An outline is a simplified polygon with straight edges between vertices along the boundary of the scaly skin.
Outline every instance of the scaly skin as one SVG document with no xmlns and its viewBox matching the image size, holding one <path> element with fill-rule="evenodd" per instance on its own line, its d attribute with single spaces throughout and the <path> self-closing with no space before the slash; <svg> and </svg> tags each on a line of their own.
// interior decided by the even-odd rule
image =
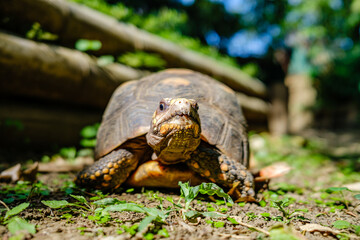
<svg viewBox="0 0 360 240">
<path fill-rule="evenodd" d="M 253 175 L 238 161 L 233 160 L 222 153 L 218 150 L 212 147 L 205 143 L 203 143 L 192 153 L 191 158 L 187 163 L 190 169 L 213 182 L 225 188 L 230 190 L 229 194 L 233 196 L 233 198 L 239 201 L 254 201 L 255 192 L 254 191 L 254 182 Z"/>
<path fill-rule="evenodd" d="M 138 161 L 137 156 L 125 149 L 117 149 L 101 158 L 92 165 L 82 170 L 78 175 L 75 180 L 76 184 L 82 187 L 88 188 L 105 189 L 115 189 L 119 187 L 128 177 L 132 171 L 136 168 Z"/>
</svg>

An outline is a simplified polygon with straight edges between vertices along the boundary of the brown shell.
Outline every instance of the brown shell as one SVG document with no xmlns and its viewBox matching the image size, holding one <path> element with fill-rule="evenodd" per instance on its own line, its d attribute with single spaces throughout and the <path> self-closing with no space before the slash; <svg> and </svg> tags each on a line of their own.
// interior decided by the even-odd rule
<svg viewBox="0 0 360 240">
<path fill-rule="evenodd" d="M 228 156 L 237 159 L 247 166 L 248 164 L 248 141 L 245 126 L 245 121 L 239 104 L 236 96 L 233 90 L 221 83 L 209 77 L 199 73 L 183 69 L 169 69 L 143 78 L 139 80 L 129 82 L 118 87 L 114 93 L 106 109 L 98 134 L 96 150 L 97 158 L 107 154 L 130 139 L 138 137 L 147 133 L 149 129 L 152 116 L 162 98 L 173 97 L 182 97 L 196 99 L 199 105 L 199 112 L 201 123 L 202 135 L 202 139 L 210 144 L 215 146 Z"/>
</svg>

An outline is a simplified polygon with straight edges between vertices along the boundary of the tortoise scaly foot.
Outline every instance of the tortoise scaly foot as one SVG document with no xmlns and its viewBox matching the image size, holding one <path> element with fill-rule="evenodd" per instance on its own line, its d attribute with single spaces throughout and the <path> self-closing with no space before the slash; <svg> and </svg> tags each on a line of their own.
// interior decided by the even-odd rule
<svg viewBox="0 0 360 240">
<path fill-rule="evenodd" d="M 136 167 L 138 162 L 137 158 L 130 152 L 124 149 L 116 149 L 107 155 L 101 158 L 92 165 L 84 169 L 79 173 L 75 179 L 75 183 L 79 186 L 87 188 L 106 189 L 115 189 L 119 187 L 127 178 L 130 174 Z"/>
<path fill-rule="evenodd" d="M 244 165 L 243 166 L 240 162 L 230 158 L 225 155 L 218 150 L 207 146 L 203 144 L 192 154 L 191 159 L 187 162 L 189 167 L 189 168 L 210 180 L 210 181 L 218 184 L 222 187 L 228 189 L 228 193 L 232 196 L 234 200 L 243 201 L 255 201 L 254 181 L 253 176 Z"/>
</svg>

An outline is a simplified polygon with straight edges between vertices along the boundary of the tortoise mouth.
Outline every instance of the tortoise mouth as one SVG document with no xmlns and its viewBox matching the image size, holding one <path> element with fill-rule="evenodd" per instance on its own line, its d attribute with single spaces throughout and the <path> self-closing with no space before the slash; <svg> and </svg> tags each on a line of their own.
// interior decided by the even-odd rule
<svg viewBox="0 0 360 240">
<path fill-rule="evenodd" d="M 195 138 L 199 137 L 200 131 L 200 127 L 199 123 L 196 118 L 190 115 L 181 113 L 176 113 L 169 118 L 158 126 L 158 131 L 162 137 L 176 135 L 179 137 L 184 138 Z"/>
</svg>

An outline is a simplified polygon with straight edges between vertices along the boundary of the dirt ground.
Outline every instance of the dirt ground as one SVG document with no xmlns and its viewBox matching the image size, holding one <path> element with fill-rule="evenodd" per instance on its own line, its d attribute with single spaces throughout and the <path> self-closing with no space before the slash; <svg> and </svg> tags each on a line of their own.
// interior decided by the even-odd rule
<svg viewBox="0 0 360 240">
<path fill-rule="evenodd" d="M 327 239 L 360 239 L 359 235 L 360 215 L 360 201 L 353 197 L 357 192 L 348 190 L 329 193 L 324 190 L 330 187 L 334 187 L 334 176 L 339 176 L 338 162 L 331 161 L 319 167 L 315 167 L 316 172 L 305 173 L 306 169 L 295 169 L 288 174 L 272 181 L 268 191 L 264 193 L 265 197 L 263 203 L 236 203 L 230 206 L 205 196 L 198 198 L 191 203 L 192 209 L 202 212 L 211 211 L 220 212 L 245 224 L 235 224 L 225 217 L 219 218 L 199 217 L 192 222 L 183 219 L 178 211 L 172 211 L 164 224 L 152 223 L 147 229 L 150 235 L 143 232 L 136 232 L 124 231 L 126 225 L 129 228 L 144 219 L 145 214 L 126 211 L 120 212 L 111 212 L 109 220 L 104 223 L 100 223 L 88 218 L 89 212 L 73 211 L 67 220 L 64 216 L 64 210 L 52 209 L 41 203 L 42 200 L 66 200 L 70 202 L 75 202 L 73 198 L 66 193 L 63 186 L 74 177 L 74 173 L 67 174 L 61 173 L 50 173 L 40 174 L 38 179 L 48 187 L 50 194 L 46 195 L 35 195 L 26 201 L 32 204 L 18 215 L 32 224 L 36 224 L 36 234 L 27 233 L 22 237 L 28 239 L 168 239 Z M 180 191 L 176 190 L 154 189 L 123 189 L 105 196 L 128 202 L 132 202 L 152 208 L 159 208 L 160 204 L 164 209 L 171 208 L 172 204 L 164 199 L 171 198 L 176 202 L 180 199 Z M 279 207 L 274 207 L 273 202 L 290 199 L 289 205 L 283 206 L 287 217 Z M 5 223 L 0 228 L 0 236 L 4 239 L 9 239 L 11 236 Z M 97 194 L 82 192 L 72 192 L 78 195 L 82 194 L 88 201 Z M 5 199 L 9 193 L 3 190 L 9 185 L 3 184 L 0 198 Z M 336 227 L 335 222 L 340 220 L 347 222 L 347 227 Z M 352 179 L 345 181 L 356 185 L 357 175 L 353 172 Z M 22 202 L 18 200 L 8 204 L 10 208 Z M 156 229 L 167 229 L 168 235 L 161 234 Z M 335 187 L 348 186 L 344 183 Z M 158 199 L 163 199 L 162 204 Z"/>
</svg>

